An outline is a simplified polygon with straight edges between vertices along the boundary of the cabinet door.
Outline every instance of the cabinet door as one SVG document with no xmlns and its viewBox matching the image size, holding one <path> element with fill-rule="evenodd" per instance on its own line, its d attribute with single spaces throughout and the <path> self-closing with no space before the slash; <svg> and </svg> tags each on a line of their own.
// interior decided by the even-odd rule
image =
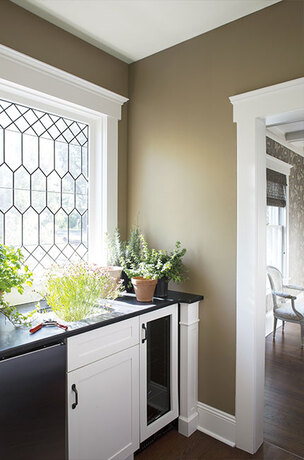
<svg viewBox="0 0 304 460">
<path fill-rule="evenodd" d="M 142 335 L 142 339 L 140 345 L 140 443 L 178 417 L 178 323 L 178 306 L 174 305 L 141 316 L 140 320 Z"/>
<path fill-rule="evenodd" d="M 139 448 L 139 349 L 138 345 L 68 373 L 68 394 L 69 460 L 124 460 Z"/>
</svg>

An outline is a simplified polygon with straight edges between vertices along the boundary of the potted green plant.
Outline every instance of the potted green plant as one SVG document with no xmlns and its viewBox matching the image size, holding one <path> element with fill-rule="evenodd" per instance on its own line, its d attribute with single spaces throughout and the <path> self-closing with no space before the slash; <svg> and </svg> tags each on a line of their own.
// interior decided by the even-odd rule
<svg viewBox="0 0 304 460">
<path fill-rule="evenodd" d="M 3 297 L 5 293 L 10 293 L 13 288 L 16 288 L 19 293 L 23 294 L 25 285 L 32 286 L 32 274 L 27 265 L 23 265 L 24 257 L 20 249 L 15 249 L 6 245 L 0 244 L 0 312 L 3 314 L 16 326 L 26 323 L 34 312 L 25 315 L 19 312 L 16 307 L 8 304 Z"/>
<path fill-rule="evenodd" d="M 122 259 L 123 270 L 131 281 L 134 288 L 137 300 L 141 302 L 149 302 L 152 300 L 157 282 L 157 274 L 154 265 L 150 262 L 151 252 L 148 247 L 148 245 L 142 233 L 137 233 L 135 241 L 136 245 L 130 246 L 126 259 Z"/>
<path fill-rule="evenodd" d="M 106 234 L 107 258 L 110 266 L 109 269 L 114 268 L 119 268 L 121 272 L 121 278 L 127 292 L 133 292 L 131 280 L 128 276 L 123 268 L 131 269 L 131 267 L 138 265 L 142 258 L 141 249 L 140 231 L 137 226 L 133 226 L 130 232 L 129 240 L 125 241 L 121 241 L 120 233 L 117 227 L 112 234 Z"/>
<path fill-rule="evenodd" d="M 155 296 L 162 297 L 166 297 L 168 294 L 168 284 L 170 280 L 177 284 L 178 284 L 185 280 L 186 276 L 186 270 L 182 260 L 186 252 L 186 248 L 181 248 L 181 242 L 177 240 L 174 250 L 168 253 L 166 250 L 160 250 L 155 252 L 155 260 L 156 264 L 159 269 L 158 277 L 158 281 L 155 292 Z"/>
<path fill-rule="evenodd" d="M 134 267 L 138 266 L 143 259 L 141 239 L 141 234 L 140 230 L 138 226 L 133 226 L 131 229 L 128 241 L 126 242 L 125 251 L 121 259 L 121 264 L 123 268 L 122 274 L 126 288 L 127 288 L 127 292 L 134 292 L 133 285 L 131 281 L 131 276 L 129 276 L 133 268 Z"/>
<path fill-rule="evenodd" d="M 113 300 L 122 295 L 124 290 L 122 284 L 117 282 L 109 273 L 101 267 L 83 262 L 74 265 L 60 266 L 54 266 L 47 272 L 43 281 L 43 290 L 41 294 L 58 317 L 68 322 L 75 321 L 79 321 L 95 314 L 100 313 L 100 307 L 105 299 Z"/>
<path fill-rule="evenodd" d="M 120 279 L 122 270 L 121 263 L 121 259 L 124 255 L 126 243 L 121 241 L 120 233 L 118 228 L 116 227 L 112 234 L 106 233 L 105 237 L 105 241 L 107 248 L 107 258 L 108 266 L 104 268 L 110 273 L 110 275 L 118 281 Z"/>
<path fill-rule="evenodd" d="M 168 295 L 168 283 L 171 279 L 176 283 L 182 282 L 185 278 L 185 268 L 182 259 L 186 252 L 186 248 L 181 248 L 181 243 L 177 240 L 174 250 L 170 252 L 163 250 L 149 249 L 147 242 L 145 239 L 143 234 L 140 234 L 140 257 L 133 261 L 127 260 L 128 264 L 124 261 L 122 261 L 122 266 L 128 277 L 132 279 L 132 283 L 136 293 L 138 289 L 135 285 L 139 286 L 149 285 L 143 281 L 146 280 L 158 280 L 154 283 L 149 282 L 152 291 L 152 284 L 156 284 L 155 296 L 164 297 Z"/>
</svg>

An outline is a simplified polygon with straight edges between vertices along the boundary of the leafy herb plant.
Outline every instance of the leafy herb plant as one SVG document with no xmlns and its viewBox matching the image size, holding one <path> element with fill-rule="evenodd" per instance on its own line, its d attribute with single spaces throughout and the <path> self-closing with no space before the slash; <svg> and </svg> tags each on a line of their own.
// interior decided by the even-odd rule
<svg viewBox="0 0 304 460">
<path fill-rule="evenodd" d="M 20 249 L 15 249 L 12 247 L 0 244 L 0 311 L 11 321 L 16 324 L 20 324 L 27 323 L 34 312 L 32 312 L 26 315 L 20 313 L 15 307 L 8 304 L 3 298 L 4 293 L 9 293 L 15 287 L 21 295 L 24 291 L 24 285 L 32 286 L 32 274 L 26 265 L 23 265 L 24 258 Z"/>
<path fill-rule="evenodd" d="M 133 266 L 137 266 L 142 260 L 144 256 L 143 251 L 142 239 L 142 235 L 139 228 L 134 226 L 131 230 L 129 238 L 126 243 L 124 253 L 121 258 L 120 262 L 123 267 L 131 268 Z"/>
<path fill-rule="evenodd" d="M 107 251 L 108 261 L 109 265 L 114 266 L 120 266 L 121 262 L 121 258 L 124 257 L 126 245 L 126 242 L 122 242 L 121 239 L 119 230 L 116 226 L 112 234 L 106 233 L 105 237 L 105 241 L 107 246 Z"/>
<path fill-rule="evenodd" d="M 177 240 L 174 250 L 170 252 L 163 250 L 149 249 L 148 244 L 143 234 L 140 234 L 140 251 L 138 251 L 139 257 L 137 258 L 126 258 L 126 260 L 122 260 L 122 266 L 129 278 L 140 276 L 147 279 L 159 279 L 164 278 L 168 281 L 172 280 L 176 283 L 182 282 L 185 278 L 185 268 L 182 259 L 186 252 L 186 248 L 181 248 L 181 243 Z"/>
<path fill-rule="evenodd" d="M 118 228 L 116 227 L 112 234 L 106 233 L 106 240 L 108 260 L 109 265 L 117 266 L 121 266 L 123 260 L 127 265 L 138 264 L 141 260 L 142 255 L 141 254 L 141 234 L 139 229 L 136 225 L 131 229 L 129 239 L 126 241 L 121 241 L 120 233 Z"/>
<path fill-rule="evenodd" d="M 66 321 L 78 321 L 88 317 L 98 312 L 102 299 L 115 299 L 123 294 L 123 286 L 111 277 L 109 273 L 93 265 L 85 263 L 79 263 L 75 265 L 63 266 L 53 266 L 51 270 L 45 276 L 43 292 L 42 294 L 48 304 L 57 315 L 57 316 Z"/>
<path fill-rule="evenodd" d="M 126 241 L 121 241 L 120 233 L 117 227 L 112 234 L 106 233 L 106 240 L 108 260 L 109 265 L 119 266 L 124 267 L 130 268 L 134 265 L 138 265 L 140 262 L 142 257 L 141 250 L 141 244 L 140 231 L 137 226 L 133 226 L 132 230 L 131 228 L 129 239 Z M 123 273 L 122 276 L 127 290 L 133 287 L 131 281 L 127 276 L 126 273 Z"/>
</svg>

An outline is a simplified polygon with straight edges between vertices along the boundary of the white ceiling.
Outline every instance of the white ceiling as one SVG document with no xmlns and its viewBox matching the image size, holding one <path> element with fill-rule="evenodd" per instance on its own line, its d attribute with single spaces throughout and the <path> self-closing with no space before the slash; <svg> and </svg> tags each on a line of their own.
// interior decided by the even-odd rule
<svg viewBox="0 0 304 460">
<path fill-rule="evenodd" d="M 191 38 L 281 1 L 282 0 L 10 0 L 15 3 L 54 24 L 128 63 L 136 61 Z"/>
</svg>

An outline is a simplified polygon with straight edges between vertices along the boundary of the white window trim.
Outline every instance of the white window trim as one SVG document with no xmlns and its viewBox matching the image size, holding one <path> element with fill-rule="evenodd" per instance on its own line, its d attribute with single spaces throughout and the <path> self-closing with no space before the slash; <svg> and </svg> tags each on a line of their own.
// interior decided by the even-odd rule
<svg viewBox="0 0 304 460">
<path fill-rule="evenodd" d="M 267 168 L 280 173 L 286 176 L 287 178 L 287 184 L 288 184 L 290 173 L 293 166 L 279 159 L 268 154 L 266 154 L 266 166 Z"/>
<path fill-rule="evenodd" d="M 89 210 L 89 245 L 95 249 L 88 254 L 90 261 L 98 263 L 106 263 L 105 252 L 103 245 L 103 236 L 105 232 L 111 231 L 117 226 L 118 204 L 118 122 L 121 118 L 121 106 L 129 99 L 49 65 L 4 46 L 0 44 L 0 97 L 13 100 L 18 103 L 35 107 L 48 112 L 53 112 L 88 123 L 90 127 L 90 182 L 89 195 L 90 199 Z"/>
<path fill-rule="evenodd" d="M 265 285 L 266 269 L 266 218 L 265 213 L 266 177 L 265 173 L 266 161 L 265 137 L 266 133 L 266 119 L 284 114 L 295 113 L 302 114 L 304 109 L 304 77 L 239 95 L 230 98 L 233 108 L 234 121 L 237 125 L 237 287 L 236 330 L 236 446 L 250 453 L 255 453 L 263 441 L 264 396 L 265 316 L 266 289 Z"/>
<path fill-rule="evenodd" d="M 286 257 L 286 271 L 284 281 L 285 285 L 289 283 L 289 178 L 291 170 L 293 166 L 281 160 L 270 155 L 266 154 L 266 166 L 267 168 L 280 173 L 286 176 L 286 180 L 287 184 L 286 189 Z"/>
</svg>

